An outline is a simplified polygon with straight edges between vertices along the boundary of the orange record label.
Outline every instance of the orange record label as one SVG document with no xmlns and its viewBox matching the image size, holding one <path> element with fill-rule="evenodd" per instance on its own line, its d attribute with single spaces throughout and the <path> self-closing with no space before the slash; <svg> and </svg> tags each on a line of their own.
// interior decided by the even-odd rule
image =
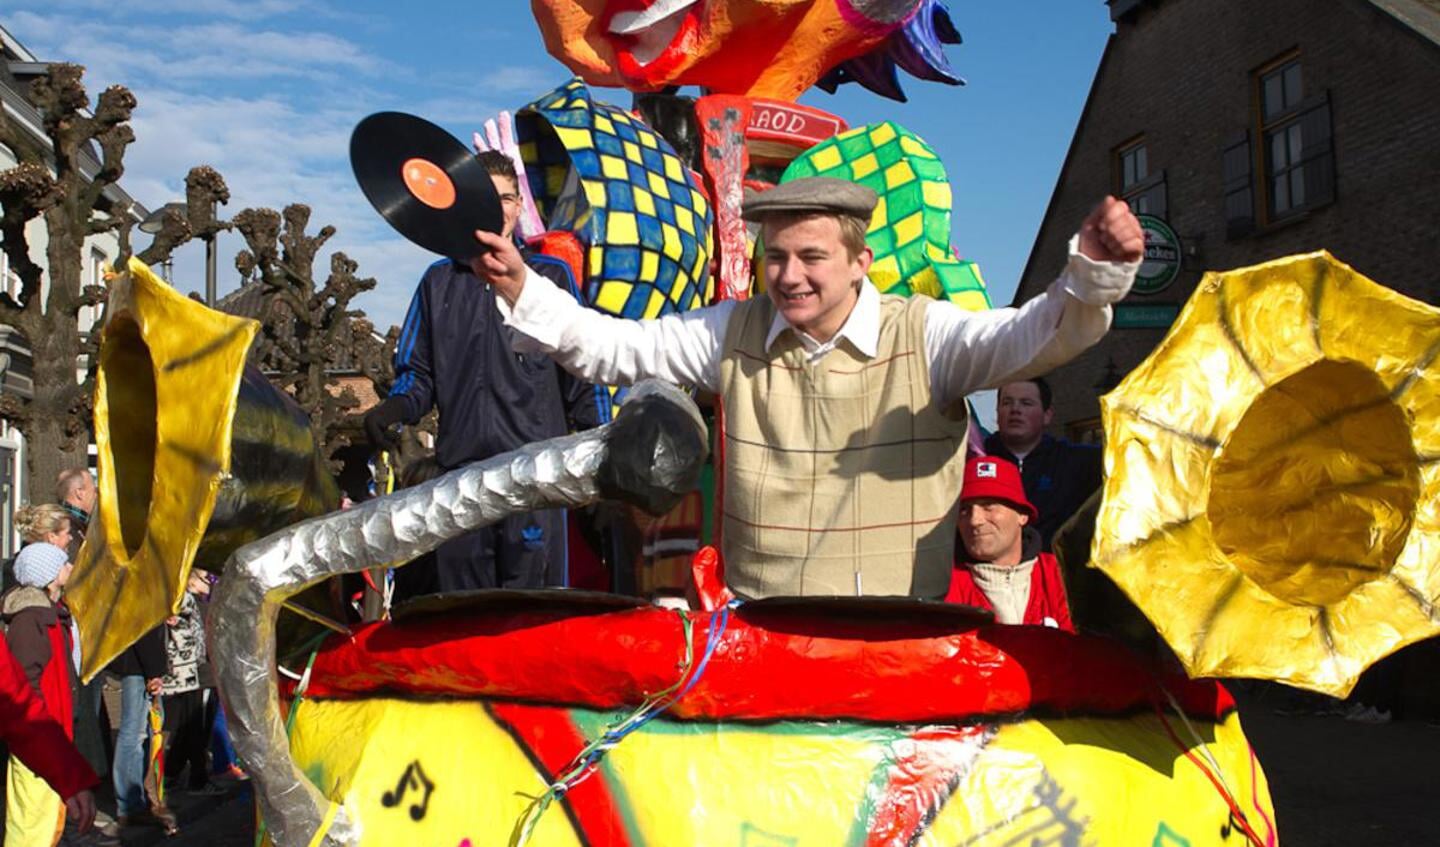
<svg viewBox="0 0 1440 847">
<path fill-rule="evenodd" d="M 456 199 L 456 190 L 453 182 L 443 169 L 428 160 L 420 158 L 411 158 L 402 164 L 402 180 L 408 191 L 422 203 L 436 209 L 445 209 L 452 206 Z"/>
</svg>

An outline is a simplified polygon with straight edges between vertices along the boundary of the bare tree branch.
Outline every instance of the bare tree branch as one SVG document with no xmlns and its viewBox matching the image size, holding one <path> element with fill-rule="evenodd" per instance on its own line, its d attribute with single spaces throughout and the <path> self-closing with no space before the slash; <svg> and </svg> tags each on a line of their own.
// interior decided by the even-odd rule
<svg viewBox="0 0 1440 847">
<path fill-rule="evenodd" d="M 4 209 L 0 221 L 0 232 L 4 235 L 2 245 L 10 261 L 11 270 L 19 276 L 22 283 L 18 306 L 22 306 L 37 298 L 42 288 L 44 269 L 31 259 L 28 237 L 26 231 L 29 221 L 46 213 L 61 201 L 66 192 L 44 166 L 32 163 L 24 163 L 0 173 L 0 209 Z"/>
<path fill-rule="evenodd" d="M 23 430 L 31 419 L 30 403 L 11 393 L 0 394 L 0 418 L 4 418 Z"/>
<path fill-rule="evenodd" d="M 174 249 L 192 239 L 193 233 L 187 220 L 176 208 L 163 208 L 161 218 L 161 228 L 153 237 L 151 243 L 137 255 L 138 260 L 152 266 L 168 261 Z"/>
<path fill-rule="evenodd" d="M 384 362 L 384 345 L 361 310 L 348 308 L 356 295 L 375 288 L 375 279 L 357 277 L 358 263 L 339 251 L 329 256 L 329 272 L 321 285 L 316 277 L 315 263 L 321 249 L 335 235 L 335 227 L 325 225 L 312 235 L 305 231 L 311 220 L 311 208 L 299 203 L 288 205 L 280 213 L 267 209 L 246 209 L 235 217 L 234 224 L 248 246 L 236 256 L 235 265 L 242 277 L 258 287 L 266 301 L 261 336 L 254 348 L 254 359 L 275 383 L 291 394 L 311 418 L 313 430 L 328 454 L 350 443 L 346 432 L 356 426 L 351 416 L 360 406 L 360 399 L 350 387 L 337 384 L 336 370 L 360 371 L 382 381 L 392 378 Z"/>
<path fill-rule="evenodd" d="M 99 170 L 86 186 L 86 192 L 80 202 L 82 209 L 92 209 L 96 207 L 105 189 L 119 181 L 124 172 L 123 157 L 127 148 L 135 139 L 133 131 L 128 124 L 136 104 L 135 96 L 125 87 L 113 86 L 102 92 L 93 118 L 83 129 L 78 143 L 83 145 L 93 140 L 98 143 L 101 151 L 101 165 Z"/>
<path fill-rule="evenodd" d="M 90 220 L 86 229 L 88 235 L 98 235 L 118 231 L 121 225 L 121 219 L 119 215 L 106 215 Z"/>
</svg>

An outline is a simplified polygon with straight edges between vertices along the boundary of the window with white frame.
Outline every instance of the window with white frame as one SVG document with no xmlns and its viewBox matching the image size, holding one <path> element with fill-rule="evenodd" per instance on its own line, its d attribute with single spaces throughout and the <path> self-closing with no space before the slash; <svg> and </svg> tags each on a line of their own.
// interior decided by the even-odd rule
<svg viewBox="0 0 1440 847">
<path fill-rule="evenodd" d="M 13 271 L 10 265 L 9 256 L 4 251 L 0 249 L 0 290 L 2 290 L 18 303 L 21 290 L 21 280 L 18 274 Z"/>
<path fill-rule="evenodd" d="M 1149 149 L 1144 136 L 1138 136 L 1116 147 L 1113 153 L 1114 183 L 1117 195 L 1126 201 L 1135 213 L 1165 217 L 1167 212 L 1165 174 L 1163 170 L 1152 172 L 1150 168 Z"/>
</svg>

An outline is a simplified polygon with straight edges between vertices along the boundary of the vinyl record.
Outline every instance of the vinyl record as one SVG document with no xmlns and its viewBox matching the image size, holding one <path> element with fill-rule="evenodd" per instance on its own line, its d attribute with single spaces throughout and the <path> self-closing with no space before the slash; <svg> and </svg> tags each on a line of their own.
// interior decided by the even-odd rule
<svg viewBox="0 0 1440 847">
<path fill-rule="evenodd" d="M 445 130 L 416 116 L 397 112 L 383 112 L 370 115 L 359 123 L 351 136 L 350 153 L 352 167 L 363 193 L 381 215 L 404 237 L 428 250 L 460 262 L 467 262 L 485 251 L 473 234 L 478 228 L 499 234 L 503 224 L 501 205 L 492 180 L 473 153 Z"/>
</svg>

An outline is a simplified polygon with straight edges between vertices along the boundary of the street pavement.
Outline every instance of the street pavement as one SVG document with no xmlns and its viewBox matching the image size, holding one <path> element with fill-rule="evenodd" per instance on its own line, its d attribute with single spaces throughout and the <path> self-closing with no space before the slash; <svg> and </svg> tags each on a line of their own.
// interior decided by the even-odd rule
<svg viewBox="0 0 1440 847">
<path fill-rule="evenodd" d="M 1354 723 L 1336 715 L 1314 716 L 1282 716 L 1267 708 L 1246 708 L 1242 701 L 1241 722 L 1267 776 L 1276 811 L 1279 842 L 1287 847 L 1391 847 L 1420 847 L 1440 844 L 1440 814 L 1435 803 L 1440 797 L 1440 723 L 1406 719 L 1382 724 Z"/>
<path fill-rule="evenodd" d="M 220 783 L 228 790 L 222 795 L 192 795 L 181 792 L 171 792 L 166 799 L 179 820 L 180 833 L 168 838 L 158 826 L 132 826 L 120 831 L 114 822 L 115 808 L 113 794 L 105 784 L 97 792 L 97 804 L 100 814 L 97 818 L 95 830 L 85 836 L 77 836 L 70 827 L 59 847 L 150 847 L 157 844 L 166 847 L 254 847 L 255 833 L 253 793 L 248 782 L 225 781 Z"/>
</svg>

